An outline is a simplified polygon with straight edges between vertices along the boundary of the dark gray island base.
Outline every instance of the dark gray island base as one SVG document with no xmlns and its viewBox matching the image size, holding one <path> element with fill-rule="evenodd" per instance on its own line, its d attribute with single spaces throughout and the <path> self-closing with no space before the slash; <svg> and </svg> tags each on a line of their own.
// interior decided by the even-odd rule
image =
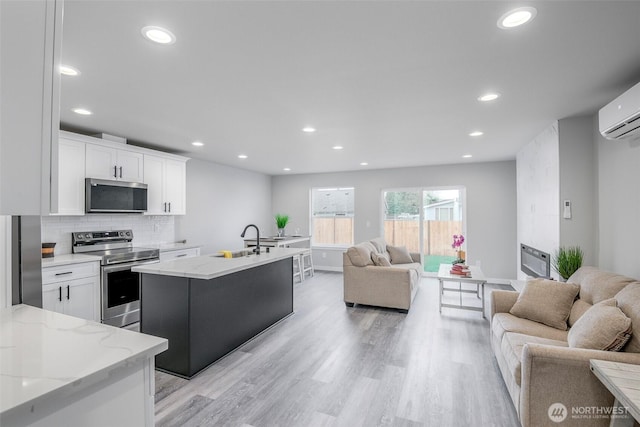
<svg viewBox="0 0 640 427">
<path fill-rule="evenodd" d="M 141 332 L 169 339 L 169 349 L 156 356 L 156 368 L 189 379 L 219 359 L 279 321 L 293 313 L 293 259 L 289 257 L 207 280 L 203 279 L 145 273 L 141 273 Z"/>
</svg>

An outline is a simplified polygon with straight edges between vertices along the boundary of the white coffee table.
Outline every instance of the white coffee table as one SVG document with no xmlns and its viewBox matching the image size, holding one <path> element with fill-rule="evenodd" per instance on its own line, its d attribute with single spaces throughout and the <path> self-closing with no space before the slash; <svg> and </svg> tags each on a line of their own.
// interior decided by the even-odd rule
<svg viewBox="0 0 640 427">
<path fill-rule="evenodd" d="M 485 309 L 484 290 L 486 279 L 480 268 L 476 266 L 469 266 L 471 273 L 471 277 L 463 277 L 449 273 L 452 266 L 451 264 L 440 264 L 437 277 L 439 281 L 439 311 L 442 312 L 442 307 L 453 308 L 476 311 L 481 311 L 483 318 L 485 318 L 484 307 Z M 462 293 L 475 293 L 481 301 L 481 307 L 466 305 L 462 305 Z M 459 305 L 443 303 L 442 298 L 444 291 L 448 291 L 459 292 Z M 476 290 L 462 289 L 462 283 L 476 284 Z M 458 282 L 458 288 L 448 288 L 444 287 L 444 282 Z"/>
</svg>

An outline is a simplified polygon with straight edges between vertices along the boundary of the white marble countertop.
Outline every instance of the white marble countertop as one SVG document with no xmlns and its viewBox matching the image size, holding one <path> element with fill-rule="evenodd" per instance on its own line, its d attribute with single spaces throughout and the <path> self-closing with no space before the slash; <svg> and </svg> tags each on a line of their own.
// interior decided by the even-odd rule
<svg viewBox="0 0 640 427">
<path fill-rule="evenodd" d="M 149 248 L 158 249 L 162 252 L 195 248 L 199 248 L 203 245 L 196 244 L 186 243 L 164 243 L 158 244 L 150 243 L 148 244 L 137 244 L 134 246 Z"/>
<path fill-rule="evenodd" d="M 45 405 L 48 398 L 69 395 L 79 392 L 99 379 L 104 379 L 114 370 L 133 362 L 155 356 L 168 348 L 168 340 L 73 317 L 25 305 L 17 305 L 12 307 L 0 309 L 0 415 L 16 414 L 22 411 L 29 411 L 32 405 Z"/>
<path fill-rule="evenodd" d="M 207 280 L 255 267 L 290 257 L 298 255 L 308 250 L 308 248 L 270 248 L 270 252 L 263 251 L 260 255 L 253 255 L 235 258 L 225 258 L 214 255 L 208 255 L 165 261 L 158 263 L 136 266 L 132 268 L 134 272 L 190 278 Z"/>
<path fill-rule="evenodd" d="M 83 254 L 65 254 L 61 255 L 58 255 L 51 258 L 42 258 L 42 268 L 63 265 L 76 264 L 85 262 L 98 261 L 102 260 L 100 256 Z"/>
</svg>

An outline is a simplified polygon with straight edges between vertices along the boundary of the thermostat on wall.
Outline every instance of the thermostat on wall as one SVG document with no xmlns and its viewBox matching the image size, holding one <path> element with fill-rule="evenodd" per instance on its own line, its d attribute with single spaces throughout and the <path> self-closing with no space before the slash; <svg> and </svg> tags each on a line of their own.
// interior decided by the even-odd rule
<svg viewBox="0 0 640 427">
<path fill-rule="evenodd" d="M 566 219 L 571 219 L 571 201 L 569 200 L 564 200 L 563 205 L 563 218 Z"/>
</svg>

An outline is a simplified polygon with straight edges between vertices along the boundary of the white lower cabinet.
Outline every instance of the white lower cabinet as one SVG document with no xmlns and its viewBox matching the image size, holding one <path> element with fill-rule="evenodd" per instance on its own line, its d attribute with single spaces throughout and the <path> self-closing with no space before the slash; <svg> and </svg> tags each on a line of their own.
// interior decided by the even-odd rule
<svg viewBox="0 0 640 427">
<path fill-rule="evenodd" d="M 43 268 L 43 309 L 94 321 L 100 322 L 99 301 L 99 292 L 100 282 L 98 262 L 85 263 Z"/>
<path fill-rule="evenodd" d="M 200 256 L 200 248 L 196 247 L 196 248 L 183 249 L 164 251 L 160 251 L 160 261 L 166 261 L 181 258 Z"/>
</svg>

